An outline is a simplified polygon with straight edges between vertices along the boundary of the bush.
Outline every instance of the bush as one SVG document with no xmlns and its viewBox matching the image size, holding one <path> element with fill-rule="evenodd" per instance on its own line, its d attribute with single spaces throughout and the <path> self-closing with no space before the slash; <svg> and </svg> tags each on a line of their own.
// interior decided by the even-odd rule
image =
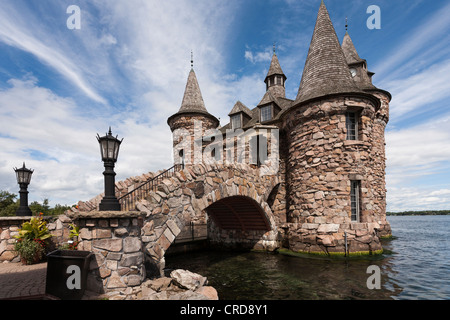
<svg viewBox="0 0 450 320">
<path fill-rule="evenodd" d="M 22 263 L 29 265 L 40 262 L 42 260 L 45 250 L 45 244 L 42 242 L 33 240 L 26 238 L 22 239 L 18 239 L 15 245 L 15 249 L 19 254 L 21 258 Z"/>
<path fill-rule="evenodd" d="M 19 230 L 18 235 L 14 237 L 17 239 L 15 246 L 15 249 L 19 254 L 23 263 L 28 264 L 38 263 L 42 260 L 47 244 L 48 239 L 52 236 L 47 227 L 47 222 L 43 220 L 41 216 L 39 217 L 32 217 L 29 222 L 24 222 Z"/>
</svg>

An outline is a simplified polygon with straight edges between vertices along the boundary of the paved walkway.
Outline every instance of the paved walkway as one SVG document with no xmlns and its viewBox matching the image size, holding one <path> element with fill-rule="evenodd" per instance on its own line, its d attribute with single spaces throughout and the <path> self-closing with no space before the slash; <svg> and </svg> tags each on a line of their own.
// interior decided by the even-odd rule
<svg viewBox="0 0 450 320">
<path fill-rule="evenodd" d="M 47 263 L 43 263 L 34 265 L 27 266 L 20 263 L 0 263 L 0 299 L 28 299 L 31 297 L 36 297 L 45 295 L 45 287 Z"/>
</svg>

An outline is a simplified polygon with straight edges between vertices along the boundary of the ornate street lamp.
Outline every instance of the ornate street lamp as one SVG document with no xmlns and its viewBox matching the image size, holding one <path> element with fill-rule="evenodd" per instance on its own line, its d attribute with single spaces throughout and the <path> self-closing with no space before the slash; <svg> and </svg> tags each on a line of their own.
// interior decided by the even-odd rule
<svg viewBox="0 0 450 320">
<path fill-rule="evenodd" d="M 110 127 L 107 135 L 101 138 L 97 133 L 97 139 L 100 145 L 101 156 L 104 163 L 105 169 L 103 173 L 104 177 L 105 190 L 105 194 L 99 206 L 100 211 L 121 211 L 121 206 L 118 200 L 115 195 L 115 176 L 114 167 L 118 157 L 120 145 L 124 139 L 120 140 L 116 137 L 112 136 L 111 129 Z"/>
<path fill-rule="evenodd" d="M 28 192 L 27 188 L 30 183 L 32 174 L 35 171 L 25 168 L 25 161 L 22 168 L 14 168 L 16 174 L 17 182 L 20 187 L 19 195 L 20 193 L 20 206 L 16 212 L 16 216 L 32 216 L 32 212 L 28 206 Z"/>
</svg>

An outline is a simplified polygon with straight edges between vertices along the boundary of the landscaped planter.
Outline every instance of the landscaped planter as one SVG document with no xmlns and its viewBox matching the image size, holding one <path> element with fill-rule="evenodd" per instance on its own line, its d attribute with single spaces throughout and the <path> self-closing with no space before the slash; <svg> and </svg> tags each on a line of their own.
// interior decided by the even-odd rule
<svg viewBox="0 0 450 320">
<path fill-rule="evenodd" d="M 88 251 L 60 250 L 56 250 L 47 255 L 48 264 L 47 264 L 46 287 L 46 294 L 49 294 L 64 300 L 77 300 L 81 299 L 85 291 L 87 284 L 87 277 L 89 270 L 89 266 L 92 253 Z"/>
</svg>

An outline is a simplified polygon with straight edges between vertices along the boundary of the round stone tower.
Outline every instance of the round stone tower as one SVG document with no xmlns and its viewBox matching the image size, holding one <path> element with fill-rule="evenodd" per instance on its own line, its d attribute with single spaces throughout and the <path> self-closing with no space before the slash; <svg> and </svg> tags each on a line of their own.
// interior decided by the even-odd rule
<svg viewBox="0 0 450 320">
<path fill-rule="evenodd" d="M 341 47 L 325 5 L 322 1 L 303 73 L 298 95 L 292 106 L 281 111 L 282 128 L 286 134 L 287 144 L 286 167 L 288 219 L 290 223 L 289 238 L 291 250 L 300 252 L 333 254 L 362 253 L 376 253 L 381 251 L 380 237 L 390 234 L 390 227 L 386 219 L 385 158 L 384 130 L 388 120 L 390 94 L 371 85 L 371 73 L 367 71 L 365 61 L 359 58 L 347 34 Z"/>
<path fill-rule="evenodd" d="M 216 129 L 219 125 L 219 120 L 208 112 L 205 106 L 197 79 L 193 68 L 191 68 L 188 78 L 182 103 L 178 112 L 168 118 L 168 123 L 173 134 L 173 144 L 174 160 L 175 164 L 182 164 L 186 165 L 198 163 L 201 163 L 202 159 L 203 144 L 202 140 L 207 130 Z"/>
</svg>

